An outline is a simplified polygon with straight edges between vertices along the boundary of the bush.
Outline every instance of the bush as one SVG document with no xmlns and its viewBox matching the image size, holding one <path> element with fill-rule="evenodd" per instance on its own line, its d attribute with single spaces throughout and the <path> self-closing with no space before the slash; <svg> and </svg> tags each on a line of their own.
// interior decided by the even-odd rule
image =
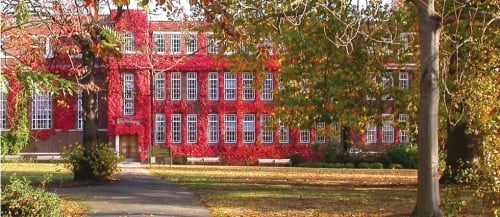
<svg viewBox="0 0 500 217">
<path fill-rule="evenodd" d="M 187 156 L 185 155 L 181 155 L 179 156 L 174 156 L 172 160 L 172 163 L 178 165 L 186 165 L 187 163 Z"/>
<path fill-rule="evenodd" d="M 417 168 L 418 164 L 418 152 L 416 147 L 399 145 L 391 148 L 387 151 L 386 158 L 387 162 L 390 163 L 400 164 L 405 168 Z"/>
<path fill-rule="evenodd" d="M 64 148 L 62 158 L 67 162 L 66 167 L 72 170 L 75 180 L 94 180 L 92 181 L 106 180 L 112 177 L 115 173 L 119 171 L 118 164 L 122 159 L 121 157 L 117 156 L 115 152 L 109 148 L 108 144 L 101 144 L 87 152 L 81 145 L 77 145 L 76 147 L 72 148 Z M 87 171 L 90 170 L 91 172 L 89 175 L 84 172 Z M 86 177 L 81 177 L 83 175 Z"/>
<path fill-rule="evenodd" d="M 324 152 L 324 156 L 325 162 L 330 163 L 338 162 L 338 158 L 340 153 L 339 154 L 338 146 L 337 144 L 331 143 L 325 148 Z"/>
<path fill-rule="evenodd" d="M 346 168 L 355 168 L 355 167 L 354 163 L 345 163 L 343 167 Z"/>
<path fill-rule="evenodd" d="M 40 188 L 36 188 L 31 186 L 29 181 L 24 178 L 22 180 L 13 176 L 10 179 L 10 183 L 2 189 L 1 202 L 1 215 L 4 216 L 49 216 L 60 217 L 65 216 L 61 208 L 61 204 L 62 202 L 58 195 L 46 191 Z"/>
<path fill-rule="evenodd" d="M 366 169 L 370 168 L 370 164 L 366 162 L 360 162 L 357 167 L 358 168 L 362 169 Z"/>
<path fill-rule="evenodd" d="M 403 169 L 403 166 L 400 164 L 390 163 L 388 166 L 389 169 Z"/>
<path fill-rule="evenodd" d="M 294 154 L 290 156 L 290 159 L 293 166 L 303 164 L 304 162 L 304 158 L 299 154 Z"/>
<path fill-rule="evenodd" d="M 384 167 L 384 165 L 383 164 L 379 162 L 377 162 L 369 164 L 369 168 L 374 169 L 383 169 Z"/>
</svg>

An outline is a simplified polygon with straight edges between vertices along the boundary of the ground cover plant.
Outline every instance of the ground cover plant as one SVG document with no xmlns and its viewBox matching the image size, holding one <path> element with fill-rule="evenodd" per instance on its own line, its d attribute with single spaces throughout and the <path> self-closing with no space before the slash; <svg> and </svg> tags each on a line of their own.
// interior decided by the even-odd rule
<svg viewBox="0 0 500 217">
<path fill-rule="evenodd" d="M 154 166 L 149 168 L 152 173 L 161 177 L 166 180 L 181 184 L 194 191 L 209 208 L 214 216 L 409 216 L 415 206 L 417 174 L 415 170 L 347 169 L 270 167 L 235 167 L 213 166 L 187 166 L 176 165 L 172 166 Z M 466 192 L 465 197 L 453 194 L 449 202 L 452 206 L 445 206 L 443 210 L 454 209 L 449 211 L 463 215 L 481 215 L 469 192 Z M 447 198 L 448 191 L 443 188 L 444 198 Z M 471 210 L 467 207 L 476 207 Z M 458 202 L 463 205 L 457 206 Z"/>
<path fill-rule="evenodd" d="M 61 205 L 57 208 L 62 216 L 83 216 L 87 209 L 79 200 L 68 198 L 59 198 L 53 194 L 48 194 L 44 191 L 47 186 L 56 187 L 63 185 L 67 185 L 73 178 L 70 170 L 65 168 L 63 164 L 45 163 L 39 163 L 1 162 L 1 169 L 2 203 L 2 211 L 6 202 L 11 202 L 11 205 L 15 203 L 26 203 L 21 207 L 27 207 L 27 204 L 31 204 L 34 207 L 40 207 L 45 209 L 50 206 Z M 28 195 L 38 195 L 39 200 L 27 201 L 23 198 L 14 197 L 18 191 L 22 191 L 24 196 Z M 2 198 L 10 195 L 3 191 L 8 190 L 12 180 L 17 180 L 15 185 L 11 187 L 12 197 L 8 198 Z M 44 217 L 42 208 L 39 214 Z M 49 211 L 53 214 L 53 210 Z M 1 216 L 5 216 L 3 212 Z M 50 203 L 48 204 L 41 204 L 43 203 Z M 40 199 L 47 198 L 44 200 Z M 26 214 L 25 212 L 22 216 Z"/>
</svg>

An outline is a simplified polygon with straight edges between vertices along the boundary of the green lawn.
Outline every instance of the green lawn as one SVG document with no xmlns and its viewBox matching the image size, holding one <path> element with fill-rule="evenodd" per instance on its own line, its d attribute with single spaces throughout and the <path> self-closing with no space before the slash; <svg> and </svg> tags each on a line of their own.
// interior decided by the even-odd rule
<svg viewBox="0 0 500 217">
<path fill-rule="evenodd" d="M 407 216 L 411 214 L 416 201 L 416 185 L 417 175 L 416 170 L 376 170 L 354 169 L 329 169 L 274 167 L 236 167 L 214 166 L 152 166 L 150 171 L 166 180 L 181 184 L 195 192 L 211 211 L 213 216 Z M 465 200 L 470 202 L 471 198 L 469 193 Z M 469 214 L 478 215 L 474 212 L 464 211 Z"/>
</svg>

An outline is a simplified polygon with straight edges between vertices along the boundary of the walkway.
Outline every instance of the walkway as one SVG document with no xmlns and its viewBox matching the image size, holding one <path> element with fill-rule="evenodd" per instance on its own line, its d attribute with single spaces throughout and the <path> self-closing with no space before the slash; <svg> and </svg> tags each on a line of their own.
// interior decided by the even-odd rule
<svg viewBox="0 0 500 217">
<path fill-rule="evenodd" d="M 192 193 L 186 189 L 175 184 L 164 181 L 150 174 L 138 165 L 130 164 L 121 166 L 122 171 L 119 173 L 120 181 L 113 183 L 108 183 L 89 186 L 62 188 L 53 189 L 53 191 L 61 195 L 84 200 L 91 210 L 89 216 L 109 217 L 120 216 L 129 216 L 180 217 L 206 217 L 210 216 L 209 210 L 201 205 L 197 205 Z"/>
</svg>

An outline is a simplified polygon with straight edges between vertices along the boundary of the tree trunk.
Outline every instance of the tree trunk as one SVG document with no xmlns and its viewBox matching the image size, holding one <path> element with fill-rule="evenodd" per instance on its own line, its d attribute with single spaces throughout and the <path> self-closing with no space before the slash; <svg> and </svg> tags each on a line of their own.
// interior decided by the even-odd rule
<svg viewBox="0 0 500 217">
<path fill-rule="evenodd" d="M 443 175 L 440 180 L 441 183 L 456 183 L 456 179 L 458 172 L 465 168 L 470 167 L 475 155 L 475 152 L 473 142 L 471 136 L 466 133 L 467 125 L 465 122 L 460 122 L 454 126 L 448 123 L 447 134 L 448 138 L 446 148 L 447 151 L 446 164 L 447 167 Z"/>
<path fill-rule="evenodd" d="M 414 1 L 418 10 L 419 29 L 421 38 L 421 60 L 420 64 L 421 70 L 420 97 L 418 116 L 418 146 L 419 150 L 418 159 L 419 163 L 418 170 L 418 178 L 417 201 L 415 208 L 413 212 L 413 216 L 425 217 L 429 216 L 443 216 L 439 206 L 440 206 L 438 163 L 438 133 L 439 89 L 439 39 L 441 28 L 441 18 L 434 10 L 434 0 Z"/>
<path fill-rule="evenodd" d="M 88 158 L 91 154 L 91 150 L 98 145 L 98 124 L 97 114 L 98 110 L 97 101 L 97 95 L 96 88 L 92 88 L 96 85 L 95 80 L 95 72 L 92 70 L 95 62 L 95 58 L 88 43 L 80 41 L 80 47 L 82 51 L 82 56 L 83 64 L 87 69 L 87 74 L 80 82 L 84 85 L 89 85 L 87 89 L 82 91 L 83 135 L 82 141 L 84 149 L 84 157 Z M 79 170 L 74 172 L 74 181 L 87 181 L 93 179 L 93 174 L 88 161 L 82 161 L 79 166 L 80 166 Z"/>
</svg>

